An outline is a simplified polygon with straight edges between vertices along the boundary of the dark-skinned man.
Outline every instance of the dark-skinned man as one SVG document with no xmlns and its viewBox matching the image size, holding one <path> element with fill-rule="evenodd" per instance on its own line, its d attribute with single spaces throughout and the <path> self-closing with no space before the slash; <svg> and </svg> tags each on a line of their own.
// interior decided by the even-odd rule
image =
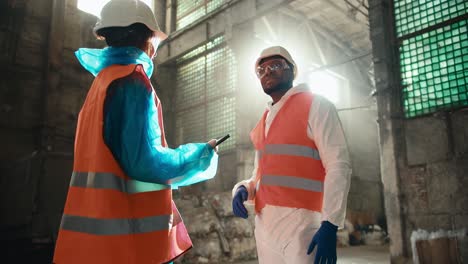
<svg viewBox="0 0 468 264">
<path fill-rule="evenodd" d="M 262 117 L 250 135 L 256 151 L 253 175 L 250 179 L 239 182 L 233 189 L 233 212 L 237 217 L 248 218 L 248 213 L 243 203 L 248 200 L 254 202 L 256 215 L 255 222 L 255 234 L 259 264 L 271 264 L 336 263 L 336 232 L 344 223 L 347 197 L 350 183 L 351 168 L 346 142 L 340 121 L 334 105 L 324 98 L 310 92 L 309 88 L 304 83 L 293 87 L 293 81 L 297 74 L 297 66 L 288 51 L 282 47 L 276 46 L 263 50 L 255 65 L 255 69 L 264 91 L 272 99 Z"/>
</svg>

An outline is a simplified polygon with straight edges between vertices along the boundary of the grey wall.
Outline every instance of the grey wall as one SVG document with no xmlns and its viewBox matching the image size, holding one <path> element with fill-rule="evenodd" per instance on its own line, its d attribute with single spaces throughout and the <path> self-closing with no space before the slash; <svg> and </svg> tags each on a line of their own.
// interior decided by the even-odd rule
<svg viewBox="0 0 468 264">
<path fill-rule="evenodd" d="M 390 0 L 369 0 L 370 10 L 371 37 L 373 44 L 373 49 L 378 107 L 378 116 L 381 162 L 381 169 L 384 191 L 386 212 L 391 242 L 390 250 L 393 264 L 410 259 L 412 255 L 410 238 L 413 231 L 423 229 L 429 231 L 446 230 L 458 230 L 468 227 L 468 194 L 466 190 L 468 166 L 468 112 L 466 108 L 455 111 L 442 112 L 412 119 L 403 119 L 400 88 L 398 80 L 398 65 L 393 31 Z M 459 248 L 463 263 L 467 261 L 467 237 L 459 240 Z"/>
<path fill-rule="evenodd" d="M 35 254 L 31 244 L 48 244 L 54 241 L 58 228 L 72 170 L 74 134 L 78 112 L 93 78 L 80 67 L 73 53 L 79 46 L 98 47 L 104 45 L 95 40 L 91 30 L 96 21 L 95 17 L 76 10 L 76 1 L 26 0 L 24 1 L 3 1 L 1 11 L 0 45 L 3 53 L 0 58 L 2 67 L 0 82 L 0 143 L 2 147 L 0 154 L 0 181 L 3 188 L 0 199 L 1 213 L 0 228 L 2 232 L 1 241 L 7 240 L 10 256 L 17 261 L 29 262 L 24 258 L 33 257 L 30 253 Z M 24 241 L 17 250 L 14 241 Z"/>
</svg>

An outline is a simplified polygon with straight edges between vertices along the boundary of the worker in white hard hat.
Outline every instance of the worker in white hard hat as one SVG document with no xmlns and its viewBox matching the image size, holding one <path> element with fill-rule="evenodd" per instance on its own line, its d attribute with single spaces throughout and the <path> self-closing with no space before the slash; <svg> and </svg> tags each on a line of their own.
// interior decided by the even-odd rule
<svg viewBox="0 0 468 264">
<path fill-rule="evenodd" d="M 84 263 L 89 264 L 115 264 L 170 263 L 190 249 L 192 244 L 185 226 L 172 199 L 172 189 L 213 178 L 217 168 L 216 140 L 211 140 L 207 143 L 188 143 L 173 149 L 168 147 L 165 137 L 161 104 L 150 81 L 153 70 L 153 60 L 159 42 L 166 37 L 160 30 L 151 9 L 140 0 L 112 0 L 103 7 L 100 20 L 94 29 L 95 34 L 106 41 L 108 47 L 101 49 L 78 49 L 76 55 L 82 66 L 95 76 L 79 115 L 76 133 L 73 171 L 54 253 L 54 264 Z"/>
<path fill-rule="evenodd" d="M 336 253 L 337 229 L 344 225 L 347 196 L 349 191 L 351 170 L 346 141 L 338 115 L 334 105 L 324 98 L 311 92 L 306 84 L 293 85 L 298 68 L 288 51 L 282 47 L 276 46 L 263 50 L 255 65 L 255 70 L 264 91 L 272 99 L 259 122 L 249 135 L 256 151 L 253 174 L 250 179 L 239 182 L 234 186 L 232 203 L 234 215 L 247 219 L 249 213 L 244 205 L 245 200 L 255 204 L 255 234 L 259 264 L 275 264 L 336 263 L 337 257 Z"/>
</svg>

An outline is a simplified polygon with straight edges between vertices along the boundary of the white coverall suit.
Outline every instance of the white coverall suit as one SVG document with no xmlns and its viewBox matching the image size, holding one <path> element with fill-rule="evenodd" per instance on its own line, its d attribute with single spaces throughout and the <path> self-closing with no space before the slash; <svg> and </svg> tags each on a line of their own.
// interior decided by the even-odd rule
<svg viewBox="0 0 468 264">
<path fill-rule="evenodd" d="M 307 255 L 307 250 L 313 236 L 320 226 L 322 221 L 328 221 L 339 227 L 343 227 L 344 223 L 351 172 L 351 164 L 344 134 L 335 106 L 326 99 L 315 94 L 309 113 L 307 132 L 308 137 L 316 142 L 326 174 L 324 184 L 324 195 L 322 212 L 316 212 L 300 208 L 291 208 L 267 204 L 255 218 L 255 235 L 259 264 L 292 264 L 313 263 L 316 249 L 311 255 Z M 289 96 L 302 91 L 310 91 L 306 84 L 301 84 L 292 88 L 274 105 L 270 102 L 267 107 L 268 112 L 265 127 L 265 136 L 267 135 L 272 122 Z M 253 174 L 251 178 L 240 182 L 235 185 L 232 192 L 233 196 L 240 185 L 244 186 L 249 193 L 248 201 L 253 199 L 254 190 L 249 189 L 249 182 L 255 179 L 258 166 L 258 153 L 256 153 Z"/>
</svg>

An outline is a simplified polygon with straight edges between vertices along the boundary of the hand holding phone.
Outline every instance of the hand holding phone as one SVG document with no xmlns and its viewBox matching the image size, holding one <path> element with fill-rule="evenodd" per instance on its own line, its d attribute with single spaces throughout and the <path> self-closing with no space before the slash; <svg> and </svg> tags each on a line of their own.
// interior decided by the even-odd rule
<svg viewBox="0 0 468 264">
<path fill-rule="evenodd" d="M 222 143 L 231 136 L 229 135 L 231 134 L 228 134 L 226 135 L 219 139 L 218 138 L 215 146 L 217 146 Z"/>
</svg>

